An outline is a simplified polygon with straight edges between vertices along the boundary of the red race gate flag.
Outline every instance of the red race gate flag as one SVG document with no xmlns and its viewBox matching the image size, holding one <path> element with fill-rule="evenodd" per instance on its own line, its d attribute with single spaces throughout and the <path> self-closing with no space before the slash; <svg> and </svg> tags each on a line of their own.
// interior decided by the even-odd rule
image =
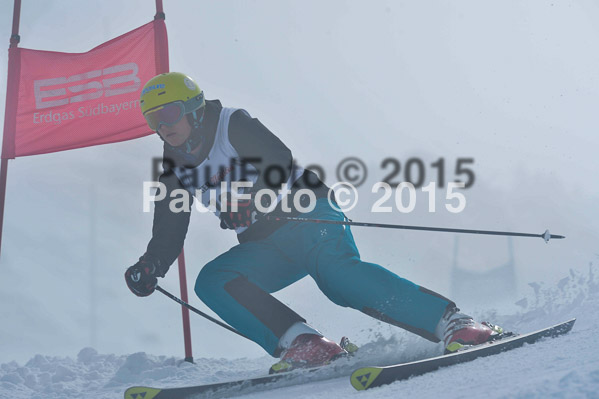
<svg viewBox="0 0 599 399">
<path fill-rule="evenodd" d="M 9 67 L 7 109 L 2 158 L 40 154 L 128 140 L 151 134 L 140 111 L 139 98 L 141 88 L 146 81 L 159 73 L 168 72 L 168 51 L 166 27 L 163 19 L 157 19 L 105 43 L 85 53 L 66 53 L 34 50 L 15 47 L 9 49 Z"/>
</svg>

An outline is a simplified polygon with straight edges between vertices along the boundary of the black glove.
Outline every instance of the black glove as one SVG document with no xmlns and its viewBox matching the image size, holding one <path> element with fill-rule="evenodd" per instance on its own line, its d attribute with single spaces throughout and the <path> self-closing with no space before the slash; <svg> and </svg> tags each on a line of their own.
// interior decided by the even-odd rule
<svg viewBox="0 0 599 399">
<path fill-rule="evenodd" d="M 226 212 L 221 211 L 220 216 L 220 227 L 223 229 L 234 229 L 245 226 L 249 227 L 255 218 L 256 216 L 256 210 L 252 199 L 237 199 L 237 212 L 232 211 L 232 204 L 234 202 L 229 194 L 226 201 Z"/>
<path fill-rule="evenodd" d="M 136 264 L 128 268 L 125 274 L 125 279 L 128 287 L 136 296 L 144 297 L 153 293 L 157 284 L 157 277 L 164 277 L 165 273 L 159 259 L 154 256 L 145 253 Z"/>
</svg>

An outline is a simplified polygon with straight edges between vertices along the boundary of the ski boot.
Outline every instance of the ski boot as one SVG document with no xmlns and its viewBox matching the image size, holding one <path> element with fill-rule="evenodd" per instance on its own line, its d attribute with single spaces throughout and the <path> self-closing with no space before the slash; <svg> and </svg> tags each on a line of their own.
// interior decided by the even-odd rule
<svg viewBox="0 0 599 399">
<path fill-rule="evenodd" d="M 283 352 L 281 360 L 272 366 L 269 371 L 270 374 L 285 372 L 298 368 L 308 368 L 326 365 L 339 358 L 355 353 L 359 347 L 352 343 L 345 337 L 342 338 L 340 346 L 336 343 L 316 334 L 300 334 L 292 343 L 290 347 Z"/>
<path fill-rule="evenodd" d="M 486 322 L 479 323 L 469 316 L 459 312 L 459 309 L 455 308 L 448 312 L 442 319 L 438 327 L 444 327 L 443 339 L 445 346 L 445 354 L 453 353 L 471 348 L 473 346 L 495 341 L 515 334 L 510 332 L 506 332 L 499 326 Z"/>
</svg>

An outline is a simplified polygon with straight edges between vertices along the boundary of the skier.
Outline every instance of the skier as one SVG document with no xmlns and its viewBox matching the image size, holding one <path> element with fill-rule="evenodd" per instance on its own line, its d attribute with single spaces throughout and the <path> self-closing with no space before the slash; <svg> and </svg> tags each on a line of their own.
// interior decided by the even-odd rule
<svg viewBox="0 0 599 399">
<path fill-rule="evenodd" d="M 201 300 L 225 321 L 279 359 L 269 372 L 280 372 L 299 367 L 312 367 L 325 364 L 354 350 L 355 346 L 340 345 L 327 339 L 303 318 L 271 295 L 308 275 L 313 278 L 322 292 L 336 304 L 358 310 L 375 318 L 405 329 L 433 342 L 443 341 L 447 352 L 492 340 L 503 332 L 498 326 L 474 321 L 472 317 L 460 312 L 453 301 L 398 276 L 381 266 L 361 260 L 349 226 L 265 220 L 256 202 L 258 190 L 286 187 L 277 197 L 261 196 L 261 205 L 270 209 L 269 216 L 294 216 L 341 221 L 347 218 L 337 209 L 327 186 L 313 172 L 294 165 L 291 151 L 257 119 L 251 117 L 246 110 L 222 107 L 220 100 L 205 100 L 203 92 L 192 78 L 182 73 L 172 72 L 155 76 L 144 85 L 140 99 L 141 110 L 149 126 L 164 142 L 163 164 L 164 172 L 159 179 L 167 193 L 163 200 L 155 202 L 152 236 L 146 250 L 137 263 L 127 269 L 125 277 L 128 288 L 139 297 L 154 293 L 158 277 L 163 277 L 182 250 L 190 218 L 190 209 L 180 211 L 169 209 L 170 193 L 182 188 L 209 209 L 212 200 L 214 213 L 220 218 L 220 228 L 235 230 L 239 243 L 204 266 L 197 277 L 195 292 Z M 241 177 L 253 185 L 240 189 L 248 198 L 237 200 L 237 210 L 233 206 L 232 182 Z M 316 203 L 314 209 L 300 215 L 311 196 L 302 195 L 298 204 L 290 199 L 308 189 Z M 274 184 L 273 176 L 280 178 Z"/>
</svg>

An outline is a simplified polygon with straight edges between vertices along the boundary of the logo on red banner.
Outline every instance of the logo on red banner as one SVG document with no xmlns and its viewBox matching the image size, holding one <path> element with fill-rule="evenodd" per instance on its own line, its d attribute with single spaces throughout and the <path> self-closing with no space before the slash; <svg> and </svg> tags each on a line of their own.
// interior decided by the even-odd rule
<svg viewBox="0 0 599 399">
<path fill-rule="evenodd" d="M 140 111 L 139 97 L 142 85 L 155 75 L 164 72 L 168 65 L 166 30 L 163 20 L 156 20 L 107 42 L 85 53 L 64 53 L 15 48 L 9 50 L 9 73 L 12 79 L 18 80 L 18 84 L 9 97 L 14 101 L 9 117 L 12 124 L 5 134 L 9 135 L 3 150 L 3 157 L 10 157 L 45 153 L 127 140 L 151 134 Z"/>
</svg>

